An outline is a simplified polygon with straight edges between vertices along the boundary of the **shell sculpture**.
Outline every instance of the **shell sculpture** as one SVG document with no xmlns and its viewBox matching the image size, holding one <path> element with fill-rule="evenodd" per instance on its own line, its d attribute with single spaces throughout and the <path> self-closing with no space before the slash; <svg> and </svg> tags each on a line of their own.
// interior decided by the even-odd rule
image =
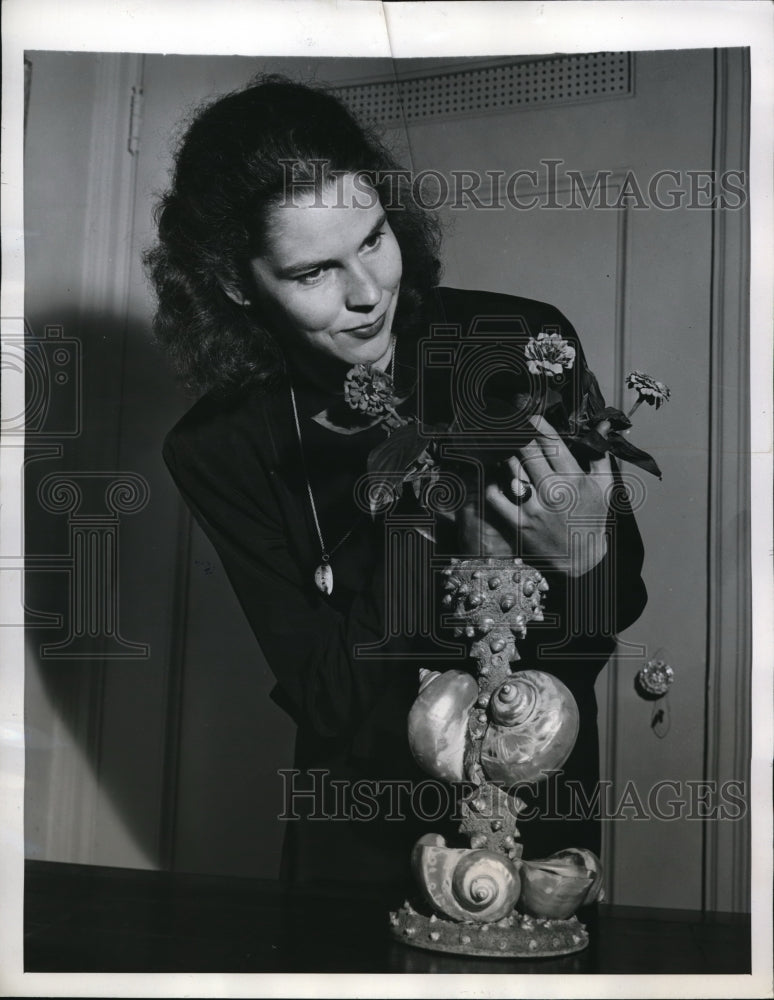
<svg viewBox="0 0 774 1000">
<path fill-rule="evenodd" d="M 526 921 L 534 917 L 565 920 L 583 904 L 598 898 L 601 888 L 601 864 L 590 851 L 572 848 L 540 861 L 522 861 L 514 819 L 519 805 L 511 789 L 517 784 L 536 782 L 564 764 L 576 741 L 579 724 L 577 704 L 568 688 L 554 676 L 532 669 L 512 671 L 511 664 L 519 659 L 514 638 L 525 635 L 527 622 L 542 619 L 541 600 L 548 586 L 540 573 L 519 560 L 453 560 L 446 574 L 444 605 L 452 618 L 457 636 L 466 635 L 477 670 L 420 671 L 420 690 L 408 716 L 408 738 L 413 755 L 425 772 L 450 782 L 473 781 L 474 791 L 464 805 L 460 832 L 470 837 L 471 848 L 449 847 L 441 836 L 429 833 L 416 843 L 412 857 L 413 872 L 426 902 L 436 914 L 451 921 L 482 925 L 512 920 L 517 905 Z M 510 821 L 500 807 L 505 799 L 516 806 Z M 576 936 L 562 951 L 577 950 L 582 939 Z"/>
<path fill-rule="evenodd" d="M 472 640 L 470 651 L 477 664 L 477 679 L 466 671 L 422 672 L 419 695 L 409 715 L 409 742 L 415 758 L 428 773 L 445 780 L 460 781 L 472 774 L 471 768 L 480 765 L 489 781 L 509 785 L 539 780 L 543 772 L 562 766 L 574 745 L 578 730 L 578 707 L 566 686 L 549 674 L 532 670 L 512 672 L 510 663 L 518 659 L 514 635 L 525 635 L 528 621 L 543 619 L 541 600 L 548 587 L 541 574 L 518 560 L 455 560 L 446 571 L 444 605 L 454 618 L 456 634 Z"/>
<path fill-rule="evenodd" d="M 567 687 L 555 677 L 540 671 L 527 670 L 514 673 L 495 690 L 488 704 L 488 712 L 491 720 L 482 739 L 480 757 L 483 771 L 491 781 L 507 785 L 537 781 L 544 777 L 546 772 L 559 768 L 565 762 L 575 743 L 579 727 L 579 716 L 576 702 Z"/>
<path fill-rule="evenodd" d="M 414 874 L 426 900 L 433 909 L 454 921 L 492 922 L 511 914 L 519 897 L 521 884 L 517 868 L 513 862 L 494 851 L 451 848 L 447 847 L 444 838 L 435 834 L 428 834 L 419 839 L 413 850 L 412 863 Z"/>
<path fill-rule="evenodd" d="M 522 890 L 518 904 L 521 911 L 532 916 L 554 919 L 565 919 L 573 915 L 581 905 L 589 904 L 603 897 L 601 863 L 594 853 L 587 849 L 572 848 L 558 852 L 546 859 L 521 862 Z"/>
<path fill-rule="evenodd" d="M 469 713 L 478 696 L 478 685 L 470 673 L 457 670 L 449 670 L 443 673 L 421 670 L 419 694 L 410 711 L 408 721 L 409 742 L 415 759 L 426 772 L 447 781 L 463 781 L 463 761 Z"/>
<path fill-rule="evenodd" d="M 576 741 L 579 723 L 577 706 L 570 691 L 555 677 L 539 671 L 527 670 L 509 674 L 488 699 L 486 708 L 478 712 L 487 721 L 480 739 L 480 764 L 489 781 L 509 786 L 539 780 L 565 762 Z M 424 671 L 418 696 L 410 710 L 408 724 L 409 745 L 416 760 L 427 773 L 446 781 L 463 781 L 465 753 L 472 739 L 469 729 L 469 717 L 480 696 L 478 686 L 471 674 L 462 671 L 450 670 L 443 673 Z"/>
</svg>

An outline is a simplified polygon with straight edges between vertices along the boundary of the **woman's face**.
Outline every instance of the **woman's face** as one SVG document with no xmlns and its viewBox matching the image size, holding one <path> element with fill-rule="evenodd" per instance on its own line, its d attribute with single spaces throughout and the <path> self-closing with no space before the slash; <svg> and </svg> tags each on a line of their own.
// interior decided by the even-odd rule
<svg viewBox="0 0 774 1000">
<path fill-rule="evenodd" d="M 312 192 L 295 193 L 291 204 L 272 207 L 268 215 L 262 252 L 250 261 L 258 307 L 281 344 L 306 355 L 306 362 L 321 354 L 351 364 L 368 362 L 384 368 L 390 357 L 392 327 L 402 270 L 400 249 L 375 192 L 364 188 L 361 178 L 356 189 L 354 175 L 349 174 L 327 186 L 317 196 Z"/>
</svg>

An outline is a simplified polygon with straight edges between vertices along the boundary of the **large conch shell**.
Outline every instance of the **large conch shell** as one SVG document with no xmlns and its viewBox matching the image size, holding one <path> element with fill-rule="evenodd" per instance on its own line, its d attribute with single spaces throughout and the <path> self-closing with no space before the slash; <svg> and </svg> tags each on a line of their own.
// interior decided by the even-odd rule
<svg viewBox="0 0 774 1000">
<path fill-rule="evenodd" d="M 545 773 L 561 767 L 571 752 L 578 734 L 579 720 L 577 705 L 569 689 L 557 678 L 541 671 L 525 670 L 512 674 L 493 692 L 488 707 L 491 720 L 483 739 L 481 749 L 481 765 L 487 777 L 494 782 L 507 785 L 532 782 L 544 777 Z"/>
<path fill-rule="evenodd" d="M 455 921 L 493 922 L 511 914 L 519 897 L 521 882 L 515 864 L 502 855 L 491 851 L 447 847 L 443 837 L 436 834 L 427 834 L 420 838 L 412 851 L 412 866 L 416 880 L 430 906 L 438 913 Z"/>
<path fill-rule="evenodd" d="M 467 672 L 456 670 L 449 670 L 442 673 L 423 670 L 420 674 L 421 681 L 418 695 L 410 711 L 408 719 L 408 739 L 413 756 L 427 773 L 448 781 L 464 781 L 463 761 L 469 713 L 478 696 L 478 682 Z"/>
<path fill-rule="evenodd" d="M 599 859 L 589 849 L 571 848 L 556 853 L 545 860 L 522 861 L 520 869 L 522 885 L 519 907 L 522 911 L 533 916 L 554 919 L 565 919 L 573 915 L 582 905 L 591 903 L 602 896 L 602 868 Z"/>
</svg>

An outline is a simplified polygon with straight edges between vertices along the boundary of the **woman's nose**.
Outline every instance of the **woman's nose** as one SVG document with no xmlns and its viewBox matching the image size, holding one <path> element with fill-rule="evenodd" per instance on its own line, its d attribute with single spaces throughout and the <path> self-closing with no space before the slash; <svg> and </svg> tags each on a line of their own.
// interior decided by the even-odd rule
<svg viewBox="0 0 774 1000">
<path fill-rule="evenodd" d="M 347 308 L 353 310 L 369 310 L 379 303 L 381 296 L 381 289 L 375 277 L 366 266 L 359 264 L 349 270 L 347 276 L 346 301 Z"/>
</svg>

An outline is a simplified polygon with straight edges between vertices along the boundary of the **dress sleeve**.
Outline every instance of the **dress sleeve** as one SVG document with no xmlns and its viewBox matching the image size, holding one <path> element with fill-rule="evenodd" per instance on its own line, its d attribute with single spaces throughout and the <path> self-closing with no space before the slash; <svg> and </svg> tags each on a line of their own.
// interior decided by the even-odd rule
<svg viewBox="0 0 774 1000">
<path fill-rule="evenodd" d="M 325 601 L 304 574 L 288 543 L 287 527 L 270 481 L 272 473 L 258 463 L 250 464 L 250 490 L 234 488 L 235 481 L 244 487 L 245 478 L 235 477 L 228 447 L 215 456 L 211 448 L 204 462 L 195 442 L 174 432 L 166 438 L 162 455 L 189 509 L 214 546 L 272 672 L 279 682 L 281 703 L 298 723 L 327 738 L 353 736 L 383 696 L 387 698 L 408 667 L 393 659 L 357 658 L 358 645 L 379 643 L 384 636 L 385 564 L 379 560 L 345 616 Z M 410 680 L 415 685 L 416 663 L 411 664 Z"/>
</svg>

